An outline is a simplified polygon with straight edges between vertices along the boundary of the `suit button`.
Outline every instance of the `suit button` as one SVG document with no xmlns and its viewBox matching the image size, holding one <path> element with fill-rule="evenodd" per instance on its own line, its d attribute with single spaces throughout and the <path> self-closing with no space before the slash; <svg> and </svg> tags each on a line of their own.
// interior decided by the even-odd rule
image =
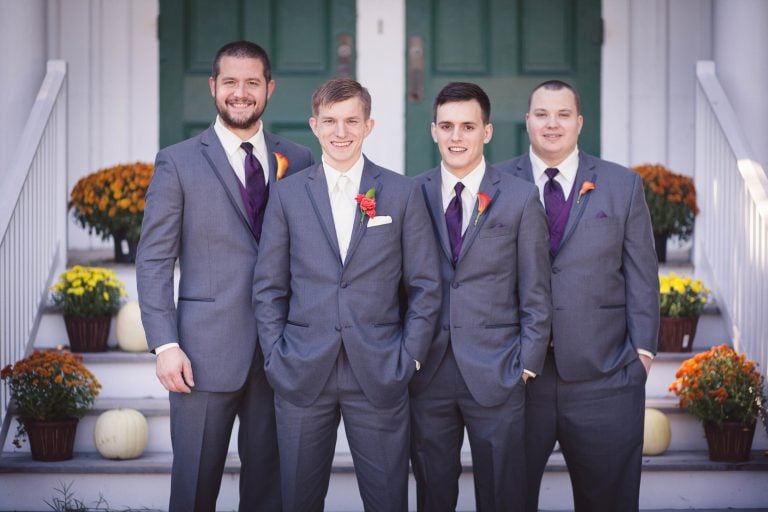
<svg viewBox="0 0 768 512">
<path fill-rule="evenodd" d="M 460 283 L 458 282 L 453 282 L 452 284 L 452 288 L 456 289 L 460 287 Z"/>
<path fill-rule="evenodd" d="M 340 332 L 341 331 L 341 327 L 338 325 L 337 325 L 333 328 L 338 332 Z"/>
<path fill-rule="evenodd" d="M 347 288 L 348 286 L 348 282 L 342 282 L 340 286 L 342 287 L 340 288 Z"/>
<path fill-rule="evenodd" d="M 552 271 L 553 274 L 556 274 L 560 272 L 560 271 L 559 267 L 552 267 L 551 271 Z"/>
</svg>

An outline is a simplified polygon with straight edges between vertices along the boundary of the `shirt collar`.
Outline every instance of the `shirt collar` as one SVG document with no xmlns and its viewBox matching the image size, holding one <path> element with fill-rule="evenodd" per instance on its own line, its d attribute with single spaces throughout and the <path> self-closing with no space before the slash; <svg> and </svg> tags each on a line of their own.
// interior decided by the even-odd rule
<svg viewBox="0 0 768 512">
<path fill-rule="evenodd" d="M 452 198 L 453 190 L 457 182 L 461 181 L 464 185 L 466 190 L 470 193 L 472 198 L 475 198 L 478 192 L 486 170 L 486 163 L 483 157 L 479 164 L 463 178 L 459 179 L 447 170 L 441 161 L 441 178 L 443 198 Z"/>
<path fill-rule="evenodd" d="M 329 164 L 323 156 L 322 160 L 323 170 L 327 182 L 329 195 L 332 193 L 338 180 L 342 175 L 346 175 L 350 179 L 356 190 L 359 190 L 362 177 L 362 173 L 364 166 L 364 158 L 362 153 L 360 157 L 350 169 L 345 172 L 338 171 Z"/>
<path fill-rule="evenodd" d="M 264 136 L 263 123 L 259 122 L 259 129 L 251 138 L 246 141 L 242 140 L 225 126 L 218 115 L 214 124 L 214 130 L 218 137 L 227 155 L 232 156 L 239 150 L 242 142 L 249 142 L 253 145 L 256 156 L 262 160 L 264 156 L 262 148 L 266 148 L 266 144 Z"/>
<path fill-rule="evenodd" d="M 561 163 L 555 166 L 564 179 L 568 181 L 571 185 L 574 183 L 579 161 L 578 156 L 579 151 L 577 146 Z M 545 174 L 546 169 L 550 167 L 536 155 L 531 147 L 529 150 L 529 154 L 532 165 L 532 171 L 535 183 L 548 179 Z"/>
</svg>

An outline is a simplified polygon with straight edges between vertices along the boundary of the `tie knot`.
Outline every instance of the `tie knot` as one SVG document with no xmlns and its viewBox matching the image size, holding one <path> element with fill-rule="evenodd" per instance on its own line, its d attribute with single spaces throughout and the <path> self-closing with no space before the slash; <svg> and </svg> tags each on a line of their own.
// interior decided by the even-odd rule
<svg viewBox="0 0 768 512">
<path fill-rule="evenodd" d="M 460 197 L 462 192 L 465 187 L 465 186 L 461 181 L 457 182 L 454 188 L 455 193 L 457 197 Z"/>
<path fill-rule="evenodd" d="M 252 154 L 253 150 L 253 145 L 249 142 L 243 142 L 240 147 L 249 155 Z"/>
<path fill-rule="evenodd" d="M 559 172 L 560 171 L 556 168 L 546 168 L 545 173 L 549 179 L 549 180 L 553 180 L 555 177 Z"/>
</svg>

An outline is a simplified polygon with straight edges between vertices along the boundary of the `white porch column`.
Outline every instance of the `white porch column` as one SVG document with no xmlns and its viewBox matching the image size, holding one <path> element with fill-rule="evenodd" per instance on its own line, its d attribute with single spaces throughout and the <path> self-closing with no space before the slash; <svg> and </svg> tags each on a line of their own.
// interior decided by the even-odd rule
<svg viewBox="0 0 768 512">
<path fill-rule="evenodd" d="M 753 153 L 764 168 L 768 168 L 768 146 L 765 141 L 768 134 L 768 95 L 765 90 L 768 86 L 768 2 L 761 0 L 715 0 L 713 22 L 714 28 L 713 51 L 717 75 L 733 107 Z"/>
</svg>

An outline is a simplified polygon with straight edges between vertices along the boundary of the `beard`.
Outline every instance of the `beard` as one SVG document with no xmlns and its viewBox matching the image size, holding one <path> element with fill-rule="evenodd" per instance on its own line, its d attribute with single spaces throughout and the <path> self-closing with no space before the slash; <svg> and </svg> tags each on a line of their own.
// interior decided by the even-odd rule
<svg viewBox="0 0 768 512">
<path fill-rule="evenodd" d="M 236 129 L 246 130 L 251 128 L 258 123 L 267 105 L 267 98 L 265 98 L 261 108 L 257 108 L 247 115 L 235 117 L 231 114 L 227 107 L 226 100 L 222 102 L 216 100 L 215 105 L 217 112 L 225 124 L 230 127 Z"/>
</svg>

